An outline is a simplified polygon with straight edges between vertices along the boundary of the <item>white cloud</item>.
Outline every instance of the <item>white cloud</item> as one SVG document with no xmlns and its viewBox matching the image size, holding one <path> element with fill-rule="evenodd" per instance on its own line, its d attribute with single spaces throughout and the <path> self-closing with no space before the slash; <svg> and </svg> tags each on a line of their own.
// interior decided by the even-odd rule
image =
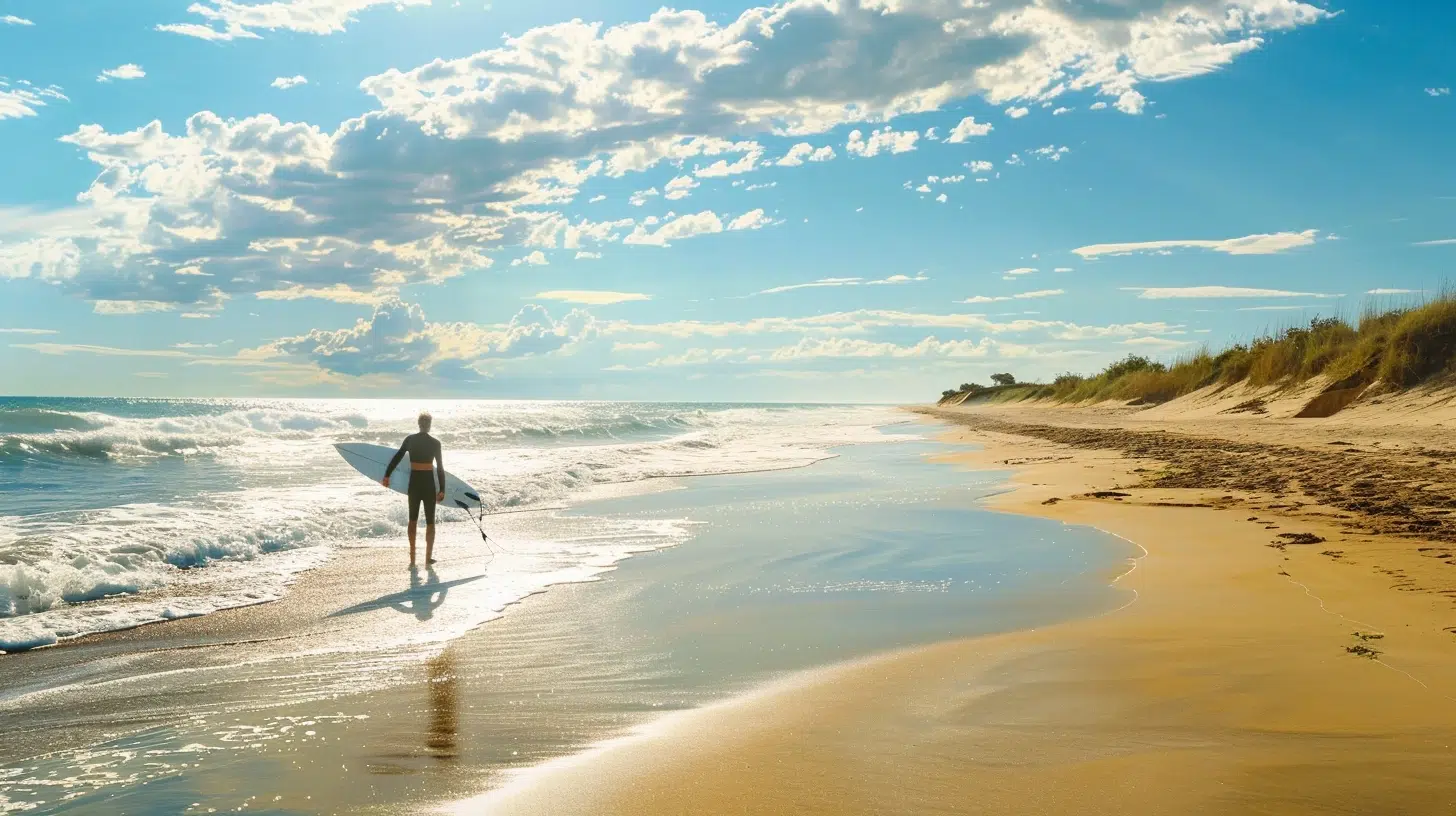
<svg viewBox="0 0 1456 816">
<path fill-rule="evenodd" d="M 1052 145 L 1047 146 L 1030 151 L 1030 154 L 1040 159 L 1054 161 L 1060 161 L 1063 156 L 1070 152 L 1070 148 L 1065 146 L 1059 147 Z"/>
<path fill-rule="evenodd" d="M 1024 161 L 1020 155 L 1016 153 L 1014 153 L 1005 160 L 1005 164 L 1013 166 L 1019 166 L 1024 165 Z"/>
<path fill-rule="evenodd" d="M 392 299 L 377 306 L 370 318 L 360 319 L 352 328 L 336 330 L 314 330 L 305 335 L 278 340 L 250 352 L 259 358 L 302 358 L 328 372 L 354 377 L 370 375 L 402 375 L 425 372 L 440 374 L 469 373 L 469 368 L 487 361 L 568 352 L 600 335 L 598 324 L 588 313 L 575 309 L 558 321 L 539 305 L 524 306 L 508 324 L 491 326 L 472 323 L 429 323 L 419 305 Z"/>
<path fill-rule="evenodd" d="M 578 260 L 601 259 L 604 256 L 599 252 L 586 251 L 579 251 L 575 254 L 574 258 Z"/>
<path fill-rule="evenodd" d="M 940 203 L 946 203 L 948 200 L 948 194 L 942 193 L 937 196 L 935 200 Z"/>
<path fill-rule="evenodd" d="M 724 159 L 720 159 L 706 167 L 700 167 L 693 170 L 696 176 L 704 178 L 722 177 L 750 172 L 756 169 L 762 156 L 762 150 L 755 150 L 744 154 L 731 163 Z"/>
<path fill-rule="evenodd" d="M 1005 114 L 1013 120 L 1022 118 L 1028 115 L 1030 112 L 1027 107 L 1014 107 L 1006 109 Z"/>
<path fill-rule="evenodd" d="M 300 285 L 295 285 L 284 289 L 262 291 L 255 293 L 255 298 L 267 300 L 282 300 L 319 299 L 348 304 L 363 305 L 378 305 L 396 295 L 390 290 L 378 290 L 370 292 L 361 291 L 342 285 L 315 288 L 311 288 Z"/>
<path fill-rule="evenodd" d="M 141 67 L 135 64 L 127 63 L 114 68 L 103 70 L 97 77 L 97 81 L 105 83 L 114 80 L 131 80 L 143 78 L 147 75 Z"/>
<path fill-rule="evenodd" d="M 1433 97 L 1449 96 L 1452 90 L 1448 87 L 1429 87 L 1425 89 L 1425 93 Z"/>
<path fill-rule="evenodd" d="M 23 118 L 37 115 L 37 108 L 46 107 L 49 100 L 69 101 L 58 86 L 53 85 L 45 88 L 41 88 L 23 80 L 17 81 L 13 84 L 8 80 L 0 77 L 0 121 L 11 118 Z"/>
<path fill-rule="evenodd" d="M 722 221 L 716 213 L 707 210 L 694 214 L 681 216 L 668 221 L 655 231 L 648 230 L 648 225 L 639 224 L 632 233 L 624 238 L 623 242 L 630 245 L 642 245 L 669 246 L 672 241 L 707 234 L 719 233 L 725 230 Z"/>
<path fill-rule="evenodd" d="M 839 278 L 826 278 L 806 283 L 779 286 L 755 292 L 755 295 L 775 294 L 790 291 L 809 288 L 832 287 L 851 285 L 857 285 L 863 282 L 863 278 L 857 277 L 841 277 Z"/>
<path fill-rule="evenodd" d="M 1121 93 L 1114 105 L 1118 110 L 1130 115 L 1137 115 L 1142 113 L 1146 104 L 1146 99 L 1139 91 L 1129 89 Z"/>
<path fill-rule="evenodd" d="M 268 114 L 233 120 L 200 111 L 170 132 L 158 121 L 122 133 L 87 124 L 63 139 L 93 162 L 96 178 L 69 209 L 81 227 L 8 237 L 0 249 L 0 276 L 45 278 L 84 298 L 193 304 L 226 295 L 342 285 L 362 291 L 440 281 L 484 267 L 568 229 L 562 209 L 593 176 L 619 177 L 667 162 L 703 176 L 757 167 L 762 149 L 751 137 L 771 133 L 804 138 L 858 125 L 863 152 L 908 149 L 911 135 L 867 131 L 905 115 L 937 113 L 975 97 L 998 108 L 1042 103 L 1080 91 L 1122 100 L 1131 89 L 1215 70 L 1279 32 L 1319 21 L 1330 13 L 1294 0 L 1144 0 L 1110 15 L 1098 4 L 1010 0 L 971 4 L 929 0 L 791 1 L 718 19 L 696 11 L 659 10 L 645 20 L 612 25 L 573 21 L 530 29 L 471 54 L 370 76 L 360 84 L 376 108 L 341 123 L 282 122 Z M 275 30 L 324 35 L 344 29 L 353 16 L 385 6 L 424 6 L 428 0 L 199 0 L 190 6 L 191 21 L 162 26 L 163 30 L 212 39 L 253 38 Z M 0 116 L 34 115 L 33 98 L 0 89 Z M 657 230 L 695 234 L 691 221 L 678 219 Z M 194 266 L 212 277 L 164 274 Z"/>
<path fill-rule="evenodd" d="M 1125 243 L 1097 244 L 1071 250 L 1086 260 L 1104 255 L 1121 255 L 1142 252 L 1155 252 L 1183 248 L 1202 248 L 1233 255 L 1260 255 L 1275 254 L 1297 248 L 1312 245 L 1320 232 L 1316 230 L 1308 230 L 1301 232 L 1285 232 L 1270 234 L 1259 234 L 1223 240 L 1173 240 Z"/>
<path fill-rule="evenodd" d="M 355 22 L 357 13 L 376 6 L 392 6 L 397 9 L 417 5 L 429 5 L 432 0 L 276 0 L 253 4 L 240 3 L 235 0 L 206 0 L 192 3 L 186 10 L 207 20 L 207 24 L 191 23 L 164 24 L 156 26 L 157 30 L 214 41 L 261 38 L 257 31 L 286 31 L 318 35 L 326 35 L 344 31 L 347 24 Z"/>
<path fill-rule="evenodd" d="M 763 209 L 756 209 L 745 213 L 734 219 L 728 226 L 728 230 L 756 230 L 773 223 L 773 219 L 767 217 Z"/>
<path fill-rule="evenodd" d="M 649 198 L 659 196 L 660 192 L 654 187 L 647 190 L 634 192 L 629 199 L 629 203 L 633 206 L 643 207 Z"/>
<path fill-rule="evenodd" d="M 49 329 L 19 328 L 0 328 L 0 334 L 48 335 L 53 335 L 58 334 L 58 331 Z"/>
<path fill-rule="evenodd" d="M 547 300 L 552 300 L 575 304 L 600 306 L 629 302 L 651 300 L 650 296 L 645 294 L 595 290 L 554 290 L 537 293 L 533 298 Z"/>
<path fill-rule="evenodd" d="M 1376 288 L 1365 292 L 1366 295 L 1400 295 L 1417 293 L 1418 290 L 1403 289 L 1397 288 Z"/>
<path fill-rule="evenodd" d="M 693 189 L 701 185 L 690 176 L 679 176 L 672 179 L 664 185 L 664 198 L 668 200 L 678 200 L 688 197 Z"/>
<path fill-rule="evenodd" d="M 834 159 L 836 155 L 832 146 L 826 145 L 817 149 L 807 142 L 801 142 L 792 146 L 785 156 L 774 163 L 779 166 L 793 167 L 802 165 L 805 161 L 816 162 L 822 162 Z"/>
<path fill-rule="evenodd" d="M 922 271 L 914 276 L 910 276 L 902 274 L 895 274 L 883 279 L 866 281 L 866 285 L 894 285 L 915 282 L 921 282 L 929 280 L 929 276 Z"/>
<path fill-rule="evenodd" d="M 1207 298 L 1272 298 L 1295 297 L 1338 298 L 1342 295 L 1313 293 L 1257 288 L 1218 286 L 1197 286 L 1195 287 L 1120 287 L 1125 291 L 1137 291 L 1140 299 Z"/>
<path fill-rule="evenodd" d="M 783 362 L 817 358 L 950 358 L 955 359 L 978 358 L 989 356 L 996 346 L 996 342 L 983 337 L 980 341 L 962 340 L 942 341 L 932 335 L 914 344 L 904 345 L 891 342 L 879 342 L 855 338 L 803 338 L 797 344 L 776 349 L 768 355 L 768 361 Z"/>
<path fill-rule="evenodd" d="M 864 138 L 862 131 L 856 129 L 850 132 L 845 148 L 849 154 L 868 158 L 877 155 L 884 150 L 896 154 L 915 150 L 920 134 L 915 130 L 897 132 L 887 127 L 870 132 L 868 139 Z"/>
<path fill-rule="evenodd" d="M 658 351 L 663 348 L 661 344 L 655 341 L 646 341 L 642 342 L 617 342 L 612 345 L 612 352 L 643 352 Z"/>
<path fill-rule="evenodd" d="M 1016 300 L 1037 299 L 1059 296 L 1065 294 L 1065 290 L 1059 289 L 1041 290 L 1027 292 L 1009 296 L 974 296 L 957 302 L 965 304 L 981 304 Z"/>
<path fill-rule="evenodd" d="M 966 168 L 977 174 L 991 173 L 994 169 L 994 165 L 991 162 L 978 160 L 964 164 Z"/>
<path fill-rule="evenodd" d="M 1456 238 L 1451 239 L 1443 239 L 1418 242 L 1413 245 L 1418 246 L 1439 246 L 1456 245 Z"/>
<path fill-rule="evenodd" d="M 542 251 L 536 250 L 527 255 L 519 258 L 513 259 L 510 265 L 515 266 L 527 265 L 536 266 L 544 266 L 550 263 Z"/>
<path fill-rule="evenodd" d="M 1163 338 L 1151 336 L 1145 336 L 1143 337 L 1131 338 L 1121 341 L 1123 344 L 1136 346 L 1149 347 L 1161 349 L 1169 349 L 1188 345 L 1190 341 L 1182 341 L 1169 338 Z"/>
<path fill-rule="evenodd" d="M 0 24 L 19 26 L 32 26 L 35 24 L 31 20 L 12 15 L 0 16 Z"/>
<path fill-rule="evenodd" d="M 603 194 L 599 194 L 594 196 L 588 200 L 588 203 L 597 203 L 601 201 L 606 200 L 607 196 Z"/>
<path fill-rule="evenodd" d="M 974 137 L 988 135 L 993 129 L 993 125 L 989 123 L 977 123 L 972 116 L 963 118 L 951 131 L 945 141 L 949 143 L 963 143 Z"/>
<path fill-rule="evenodd" d="M 308 82 L 307 78 L 302 75 L 297 75 L 290 77 L 278 77 L 271 83 L 271 87 L 282 90 L 286 90 L 307 84 Z"/>
<path fill-rule="evenodd" d="M 861 277 L 837 277 L 820 279 L 806 283 L 779 286 L 755 292 L 755 295 L 773 294 L 801 289 L 812 288 L 869 285 L 896 285 L 915 282 L 921 282 L 929 280 L 928 276 L 921 272 L 913 276 L 902 274 L 891 275 L 883 279 L 867 280 Z"/>
<path fill-rule="evenodd" d="M 1058 273 L 1066 273 L 1075 271 L 1074 268 L 1066 267 L 1057 267 L 1053 269 L 1053 272 Z"/>
<path fill-rule="evenodd" d="M 1008 270 L 1003 273 L 1003 278 L 1010 279 L 1014 279 L 1018 277 L 1036 273 L 1039 269 L 1028 267 L 1021 267 Z"/>
<path fill-rule="evenodd" d="M 1068 107 L 1057 107 L 1051 112 L 1055 116 L 1060 116 L 1072 112 L 1073 109 Z"/>
<path fill-rule="evenodd" d="M 1099 101 L 1089 106 L 1089 110 L 1103 110 L 1108 107 L 1107 103 Z"/>
</svg>

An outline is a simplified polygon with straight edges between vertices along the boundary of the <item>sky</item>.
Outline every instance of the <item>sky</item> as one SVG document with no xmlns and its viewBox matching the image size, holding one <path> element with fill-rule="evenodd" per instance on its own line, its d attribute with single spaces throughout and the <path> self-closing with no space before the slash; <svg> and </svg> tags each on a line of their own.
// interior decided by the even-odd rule
<svg viewBox="0 0 1456 816">
<path fill-rule="evenodd" d="M 1321 317 L 1410 304 L 1444 290 L 1456 259 L 1456 50 L 1456 4 L 1439 0 L 800 0 L 761 6 L 713 0 L 671 9 L 640 0 L 277 0 L 260 3 L 229 0 L 0 0 L 0 392 L 17 395 L 446 397 L 719 401 L 919 401 L 1001 371 L 1029 381 L 1097 369 L 1131 353 L 1167 360 Z"/>
</svg>

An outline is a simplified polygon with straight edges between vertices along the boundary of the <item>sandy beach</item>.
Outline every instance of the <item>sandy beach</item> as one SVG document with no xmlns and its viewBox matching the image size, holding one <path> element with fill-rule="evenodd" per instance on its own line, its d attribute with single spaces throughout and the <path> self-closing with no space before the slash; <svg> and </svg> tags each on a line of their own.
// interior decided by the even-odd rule
<svg viewBox="0 0 1456 816">
<path fill-rule="evenodd" d="M 1435 813 L 1456 810 L 1456 608 L 1451 524 L 1445 520 L 1449 442 L 1434 430 L 1447 418 L 1442 395 L 1413 395 L 1316 421 L 1225 411 L 1219 399 L 1191 400 L 1150 411 L 1060 408 L 1017 405 L 922 411 L 954 426 L 951 437 L 979 448 L 953 457 L 967 467 L 1013 468 L 1015 489 L 987 500 L 994 509 L 1093 526 L 1133 541 L 1144 553 L 1116 581 L 1136 596 L 1113 613 L 1013 634 L 945 642 L 811 672 L 718 707 L 686 713 L 581 759 L 544 768 L 456 812 L 535 813 Z"/>
</svg>

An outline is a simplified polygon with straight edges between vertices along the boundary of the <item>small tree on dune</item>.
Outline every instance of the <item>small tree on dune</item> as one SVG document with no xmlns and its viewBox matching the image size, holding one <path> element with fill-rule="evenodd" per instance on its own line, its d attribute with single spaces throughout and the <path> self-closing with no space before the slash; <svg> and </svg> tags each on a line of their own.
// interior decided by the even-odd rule
<svg viewBox="0 0 1456 816">
<path fill-rule="evenodd" d="M 991 376 L 992 381 L 999 386 L 1010 386 L 1016 384 L 1016 381 L 1013 375 L 1009 373 L 998 373 Z"/>
</svg>

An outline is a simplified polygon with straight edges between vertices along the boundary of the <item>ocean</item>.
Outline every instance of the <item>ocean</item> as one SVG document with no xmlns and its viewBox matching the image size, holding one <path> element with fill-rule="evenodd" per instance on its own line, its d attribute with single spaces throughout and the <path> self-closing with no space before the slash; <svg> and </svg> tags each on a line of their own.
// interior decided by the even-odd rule
<svg viewBox="0 0 1456 816">
<path fill-rule="evenodd" d="M 0 402 L 0 645 L 0 812 L 142 814 L 242 811 L 290 814 L 417 812 L 510 785 L 531 769 L 643 728 L 670 712 L 710 705 L 803 670 L 913 645 L 1033 627 L 1116 608 L 1128 599 L 1110 583 L 1131 554 L 1126 543 L 1091 529 L 986 510 L 979 500 L 1006 489 L 1005 474 L 936 462 L 956 447 L 931 439 L 940 430 L 887 407 L 554 402 L 7 399 Z M 487 543 L 462 511 L 443 513 L 433 567 L 407 570 L 405 500 L 353 471 L 332 448 L 335 442 L 399 443 L 422 408 L 432 411 L 448 470 L 476 486 L 485 502 Z"/>
<path fill-rule="evenodd" d="M 0 652 L 52 645 L 64 639 L 278 599 L 297 576 L 349 547 L 399 546 L 407 520 L 404 500 L 361 477 L 336 454 L 332 443 L 358 441 L 394 445 L 414 429 L 419 410 L 432 411 L 448 470 L 478 488 L 486 513 L 566 504 L 603 489 L 660 478 L 796 468 L 830 457 L 830 447 L 877 440 L 879 426 L 904 421 L 884 408 L 777 405 L 712 405 L 652 403 L 324 400 L 170 400 L 0 398 Z M 511 563 L 522 572 L 509 578 L 524 596 L 552 582 L 586 579 L 633 551 L 671 546 L 684 532 L 653 522 L 589 547 L 570 542 Z M 466 518 L 459 510 L 444 513 L 441 522 Z"/>
</svg>

